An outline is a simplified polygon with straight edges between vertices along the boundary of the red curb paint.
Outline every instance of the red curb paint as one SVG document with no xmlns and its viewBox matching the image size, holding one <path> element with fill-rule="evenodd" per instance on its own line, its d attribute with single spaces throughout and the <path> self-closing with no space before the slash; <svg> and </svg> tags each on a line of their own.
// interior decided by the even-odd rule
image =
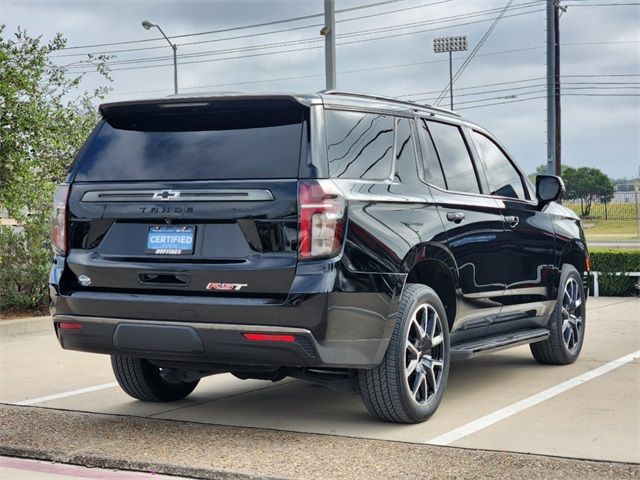
<svg viewBox="0 0 640 480">
<path fill-rule="evenodd" d="M 170 478 L 174 479 L 177 477 L 172 477 L 160 476 L 154 473 L 133 472 L 108 470 L 96 468 L 91 468 L 65 464 L 10 457 L 0 457 L 0 468 L 8 468 L 16 470 L 37 472 L 71 478 L 106 480 L 139 480 L 147 478 L 157 480 L 166 479 Z"/>
</svg>

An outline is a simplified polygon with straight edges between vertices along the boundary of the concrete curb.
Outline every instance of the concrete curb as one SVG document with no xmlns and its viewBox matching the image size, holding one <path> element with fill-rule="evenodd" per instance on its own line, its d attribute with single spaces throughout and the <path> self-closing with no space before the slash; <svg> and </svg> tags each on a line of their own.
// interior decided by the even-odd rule
<svg viewBox="0 0 640 480">
<path fill-rule="evenodd" d="M 479 478 L 507 480 L 558 478 L 593 480 L 637 480 L 640 465 L 456 448 L 271 430 L 267 429 L 210 425 L 179 421 L 108 414 L 96 414 L 38 407 L 28 407 L 0 404 L 0 455 L 26 457 L 91 467 L 112 468 L 207 479 L 238 480 L 261 479 L 294 479 L 313 480 L 328 479 L 353 480 L 365 478 L 435 478 L 448 479 Z"/>
<path fill-rule="evenodd" d="M 0 337 L 11 337 L 24 334 L 51 332 L 53 331 L 52 321 L 50 316 L 42 316 L 38 317 L 31 317 L 12 320 L 0 320 Z"/>
</svg>

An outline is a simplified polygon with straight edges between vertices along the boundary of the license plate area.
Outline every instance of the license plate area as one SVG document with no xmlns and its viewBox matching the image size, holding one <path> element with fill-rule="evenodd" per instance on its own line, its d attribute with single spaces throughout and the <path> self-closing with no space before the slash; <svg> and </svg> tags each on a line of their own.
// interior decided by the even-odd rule
<svg viewBox="0 0 640 480">
<path fill-rule="evenodd" d="M 162 226 L 150 226 L 147 235 L 146 253 L 157 255 L 189 255 L 193 254 L 195 241 L 195 226 L 191 225 L 187 226 L 177 226 L 173 225 L 169 226 L 164 225 Z"/>
</svg>

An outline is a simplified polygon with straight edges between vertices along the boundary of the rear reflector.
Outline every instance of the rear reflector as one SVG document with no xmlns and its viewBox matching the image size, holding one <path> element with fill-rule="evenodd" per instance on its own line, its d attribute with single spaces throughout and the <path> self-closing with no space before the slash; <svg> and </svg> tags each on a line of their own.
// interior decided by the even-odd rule
<svg viewBox="0 0 640 480">
<path fill-rule="evenodd" d="M 82 324 L 78 323 L 66 322 L 59 322 L 58 325 L 59 329 L 71 330 L 80 329 L 82 328 Z"/>
<path fill-rule="evenodd" d="M 246 340 L 260 342 L 277 342 L 294 343 L 296 339 L 294 335 L 284 334 L 274 334 L 252 333 L 243 333 L 242 335 Z"/>
</svg>

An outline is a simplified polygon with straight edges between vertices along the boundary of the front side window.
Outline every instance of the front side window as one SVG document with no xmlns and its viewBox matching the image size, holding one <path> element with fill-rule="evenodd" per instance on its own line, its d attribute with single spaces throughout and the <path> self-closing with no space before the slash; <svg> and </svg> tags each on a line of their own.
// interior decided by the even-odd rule
<svg viewBox="0 0 640 480">
<path fill-rule="evenodd" d="M 325 110 L 326 137 L 330 176 L 334 178 L 362 179 L 371 180 L 382 180 L 390 177 L 393 160 L 394 126 L 394 118 L 388 115 L 332 110 Z"/>
<path fill-rule="evenodd" d="M 473 131 L 472 134 L 478 153 L 485 167 L 488 182 L 491 195 L 496 195 L 514 198 L 524 199 L 526 198 L 521 176 L 514 166 L 499 147 L 490 139 L 483 134 Z"/>
<path fill-rule="evenodd" d="M 474 166 L 461 131 L 458 126 L 438 122 L 428 121 L 427 124 L 430 131 L 441 162 L 444 173 L 445 180 L 449 190 L 472 193 L 480 193 L 480 189 L 475 171 Z"/>
</svg>

